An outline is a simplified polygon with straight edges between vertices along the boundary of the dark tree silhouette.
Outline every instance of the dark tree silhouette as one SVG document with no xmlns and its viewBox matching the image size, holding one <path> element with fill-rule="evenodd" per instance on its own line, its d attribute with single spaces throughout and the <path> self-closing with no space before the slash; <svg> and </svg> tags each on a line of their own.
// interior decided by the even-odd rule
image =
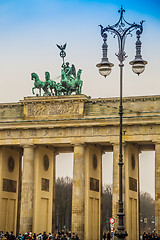
<svg viewBox="0 0 160 240">
<path fill-rule="evenodd" d="M 102 188 L 102 223 L 103 231 L 109 230 L 109 220 L 111 216 L 112 218 L 112 189 L 111 185 L 107 184 L 105 184 Z"/>
<path fill-rule="evenodd" d="M 72 179 L 68 177 L 63 178 L 63 177 L 61 178 L 57 178 L 56 182 L 55 191 L 55 229 L 58 227 L 59 230 L 67 230 L 67 231 L 71 230 L 71 218 L 72 200 Z"/>
<path fill-rule="evenodd" d="M 150 232 L 154 231 L 155 227 L 155 201 L 149 193 L 145 192 L 141 192 L 140 195 L 140 233 L 142 236 L 143 232 Z"/>
</svg>

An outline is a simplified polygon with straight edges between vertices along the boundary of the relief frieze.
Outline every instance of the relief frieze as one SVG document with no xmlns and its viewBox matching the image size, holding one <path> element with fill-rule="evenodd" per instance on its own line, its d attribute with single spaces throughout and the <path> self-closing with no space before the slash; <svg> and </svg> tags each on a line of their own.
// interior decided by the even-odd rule
<svg viewBox="0 0 160 240">
<path fill-rule="evenodd" d="M 6 133 L 6 137 L 12 137 L 12 133 L 11 130 L 7 130 Z"/>
<path fill-rule="evenodd" d="M 79 136 L 79 128 L 70 128 L 66 129 L 66 135 L 69 136 Z"/>
<path fill-rule="evenodd" d="M 43 132 L 43 136 L 46 137 L 49 135 L 50 130 L 48 129 L 44 129 Z"/>
<path fill-rule="evenodd" d="M 79 103 L 66 103 L 62 102 L 64 103 L 42 104 L 31 104 L 27 106 L 27 116 L 32 116 L 51 115 L 74 114 L 79 114 Z"/>
<path fill-rule="evenodd" d="M 30 136 L 34 137 L 37 136 L 37 129 L 32 129 L 31 132 Z"/>
<path fill-rule="evenodd" d="M 24 137 L 24 131 L 20 130 L 18 132 L 18 136 L 20 137 Z"/>
<path fill-rule="evenodd" d="M 94 135 L 100 135 L 101 133 L 101 127 L 97 126 L 99 127 L 94 127 Z"/>
<path fill-rule="evenodd" d="M 106 129 L 107 133 L 107 134 L 111 135 L 115 134 L 116 128 L 111 126 Z M 105 131 L 105 126 L 104 129 Z M 118 128 L 118 130 L 119 130 L 119 129 Z"/>
<path fill-rule="evenodd" d="M 95 128 L 91 127 L 80 127 L 80 135 L 83 136 L 88 136 L 86 135 L 90 136 L 94 135 L 93 130 Z"/>
<path fill-rule="evenodd" d="M 55 129 L 56 135 L 60 137 L 65 135 L 65 130 L 60 128 L 56 128 L 58 129 Z"/>
</svg>

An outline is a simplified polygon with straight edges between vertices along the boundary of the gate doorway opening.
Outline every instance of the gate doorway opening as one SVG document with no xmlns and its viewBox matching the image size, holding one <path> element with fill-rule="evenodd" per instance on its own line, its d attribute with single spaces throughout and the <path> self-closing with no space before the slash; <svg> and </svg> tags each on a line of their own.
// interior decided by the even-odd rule
<svg viewBox="0 0 160 240">
<path fill-rule="evenodd" d="M 60 231 L 68 232 L 71 231 L 71 226 L 72 206 L 72 189 L 73 169 L 73 160 L 74 154 L 72 153 L 60 153 L 56 158 L 56 173 L 55 194 L 55 229 L 57 232 Z"/>
<path fill-rule="evenodd" d="M 155 151 L 144 151 L 140 153 L 139 163 L 139 167 L 140 187 L 140 235 L 142 236 L 144 232 L 149 233 L 156 232 L 155 225 Z"/>
<path fill-rule="evenodd" d="M 112 216 L 112 192 L 113 174 L 113 152 L 106 152 L 106 153 L 102 155 L 102 226 L 103 232 L 106 232 L 110 230 L 110 225 L 109 220 Z"/>
</svg>

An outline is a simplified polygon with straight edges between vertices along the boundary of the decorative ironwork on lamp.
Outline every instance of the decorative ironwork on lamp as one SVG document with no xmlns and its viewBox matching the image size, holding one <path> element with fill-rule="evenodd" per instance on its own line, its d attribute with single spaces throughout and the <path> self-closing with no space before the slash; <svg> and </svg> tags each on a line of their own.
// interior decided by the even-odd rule
<svg viewBox="0 0 160 240">
<path fill-rule="evenodd" d="M 107 39 L 107 35 L 108 34 L 104 33 L 102 34 L 104 43 L 103 42 L 102 49 L 102 55 L 103 53 L 102 61 L 96 65 L 99 69 L 99 73 L 103 76 L 105 77 L 109 75 L 111 72 L 111 70 L 114 65 L 114 64 L 109 62 L 108 59 L 107 55 L 108 47 L 107 42 L 106 44 Z"/>
<path fill-rule="evenodd" d="M 136 47 L 136 55 L 134 60 L 132 61 L 130 61 L 130 63 L 132 66 L 132 68 L 133 72 L 139 75 L 140 74 L 143 72 L 144 72 L 145 68 L 145 66 L 147 63 L 148 62 L 142 59 L 141 50 L 141 44 L 142 44 L 140 40 L 140 36 L 142 32 L 139 30 L 136 31 L 137 36 Z M 143 24 L 143 21 L 142 22 Z"/>
</svg>

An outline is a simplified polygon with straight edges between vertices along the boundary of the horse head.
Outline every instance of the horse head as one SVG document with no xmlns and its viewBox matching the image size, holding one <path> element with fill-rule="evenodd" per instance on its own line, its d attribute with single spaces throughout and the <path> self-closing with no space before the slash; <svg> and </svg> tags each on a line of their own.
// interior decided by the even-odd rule
<svg viewBox="0 0 160 240">
<path fill-rule="evenodd" d="M 82 69 L 79 69 L 77 73 L 77 78 L 79 81 L 82 71 Z"/>
<path fill-rule="evenodd" d="M 35 73 L 31 73 L 31 80 L 36 80 L 34 81 L 39 80 L 39 76 Z"/>
<path fill-rule="evenodd" d="M 50 73 L 49 72 L 45 72 L 45 78 L 46 80 L 50 80 Z"/>
</svg>

